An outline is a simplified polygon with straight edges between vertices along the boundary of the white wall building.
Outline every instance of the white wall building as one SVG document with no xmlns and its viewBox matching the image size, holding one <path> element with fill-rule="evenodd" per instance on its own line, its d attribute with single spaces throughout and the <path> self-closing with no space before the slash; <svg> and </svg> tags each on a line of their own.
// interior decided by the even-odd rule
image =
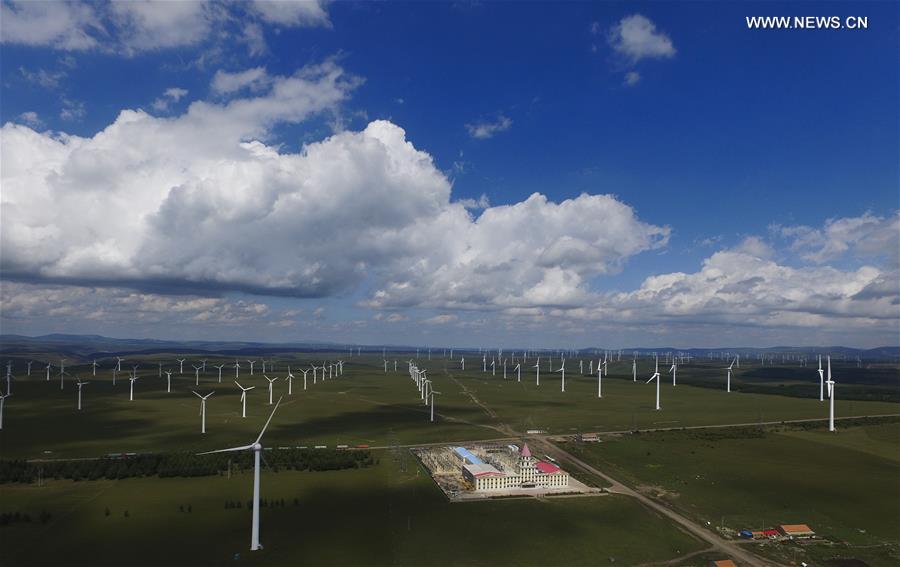
<svg viewBox="0 0 900 567">
<path fill-rule="evenodd" d="M 464 449 L 457 452 L 463 460 L 462 471 L 464 478 L 478 491 L 500 490 L 514 488 L 554 488 L 567 487 L 569 483 L 569 475 L 554 464 L 536 460 L 532 455 L 526 443 L 517 455 L 514 473 L 503 472 L 493 465 L 484 463 L 475 458 L 478 462 L 471 463 L 473 459 L 462 455 L 472 455 Z"/>
</svg>

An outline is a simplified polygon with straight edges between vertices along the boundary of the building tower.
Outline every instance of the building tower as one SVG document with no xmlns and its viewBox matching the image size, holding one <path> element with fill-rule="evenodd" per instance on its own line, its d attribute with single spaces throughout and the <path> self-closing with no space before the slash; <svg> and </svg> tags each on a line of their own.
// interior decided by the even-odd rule
<svg viewBox="0 0 900 567">
<path fill-rule="evenodd" d="M 536 471 L 535 462 L 527 443 L 524 443 L 518 457 L 517 462 L 518 473 L 521 479 L 522 483 L 531 483 L 535 481 Z"/>
</svg>

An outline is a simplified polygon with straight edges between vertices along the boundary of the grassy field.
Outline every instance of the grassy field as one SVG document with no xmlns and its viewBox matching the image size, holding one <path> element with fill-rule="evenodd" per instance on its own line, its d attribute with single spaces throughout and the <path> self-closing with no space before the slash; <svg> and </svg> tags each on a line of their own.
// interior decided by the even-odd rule
<svg viewBox="0 0 900 567">
<path fill-rule="evenodd" d="M 381 463 L 368 469 L 333 472 L 263 472 L 263 499 L 285 501 L 284 507 L 264 507 L 261 516 L 263 552 L 248 552 L 250 515 L 246 506 L 251 490 L 250 474 L 192 479 L 136 479 L 84 482 L 54 481 L 42 486 L 4 485 L 0 511 L 28 511 L 35 521 L 0 528 L 4 544 L 4 563 L 12 565 L 219 565 L 223 564 L 310 565 L 592 565 L 612 559 L 623 565 L 676 559 L 705 547 L 626 497 L 615 496 L 576 498 L 512 500 L 450 504 L 408 455 L 404 471 L 390 451 L 377 451 Z M 225 500 L 244 500 L 243 509 L 225 509 Z M 43 509 L 53 514 L 45 525 L 35 520 Z"/>
<path fill-rule="evenodd" d="M 840 555 L 864 558 L 872 565 L 897 564 L 900 538 L 900 422 L 876 425 L 849 426 L 831 434 L 824 428 L 804 430 L 785 428 L 779 431 L 744 429 L 658 432 L 616 437 L 595 445 L 571 445 L 568 449 L 614 476 L 664 500 L 703 524 L 722 525 L 735 530 L 768 528 L 782 523 L 808 523 L 820 536 L 846 544 L 850 547 L 806 546 L 804 557 L 824 560 Z"/>
<path fill-rule="evenodd" d="M 298 367 L 308 367 L 310 360 L 300 355 L 280 356 L 274 397 L 286 396 L 267 436 L 269 446 L 364 444 L 376 446 L 482 439 L 522 434 L 525 430 L 538 429 L 556 434 L 577 431 L 602 431 L 816 418 L 827 417 L 827 405 L 815 399 L 735 392 L 679 384 L 676 388 L 665 377 L 662 387 L 662 411 L 653 411 L 655 385 L 630 381 L 630 364 L 611 365 L 611 378 L 604 378 L 604 398 L 596 398 L 596 378 L 567 375 L 567 392 L 560 392 L 560 375 L 543 373 L 540 387 L 535 386 L 533 370 L 516 383 L 511 372 L 507 381 L 472 369 L 462 372 L 442 359 L 420 361 L 437 387 L 435 424 L 428 421 L 428 410 L 400 362 L 397 372 L 384 373 L 380 358 L 364 357 L 349 359 L 342 377 L 313 384 L 310 374 L 306 392 Z M 135 384 L 135 401 L 128 401 L 129 382 L 120 374 L 115 387 L 108 369 L 91 378 L 89 368 L 69 368 L 90 383 L 83 390 L 83 411 L 75 412 L 75 387 L 70 378 L 61 392 L 57 377 L 48 382 L 37 367 L 30 378 L 20 377 L 13 383 L 14 395 L 6 401 L 0 447 L 5 457 L 50 458 L 99 456 L 107 453 L 185 450 L 200 451 L 243 443 L 254 439 L 269 412 L 267 385 L 257 366 L 254 377 L 242 368 L 241 384 L 257 387 L 248 394 L 248 418 L 240 418 L 240 391 L 233 383 L 234 371 L 225 368 L 221 385 L 211 358 L 196 388 L 190 359 L 184 364 L 189 373 L 173 376 L 173 393 L 166 393 L 166 376 L 160 378 L 153 357 L 139 360 L 141 377 Z M 838 399 L 837 416 L 900 413 L 900 404 Z M 200 436 L 199 400 L 190 392 L 194 388 L 204 394 L 216 390 L 207 405 L 207 435 Z M 284 379 L 288 362 L 294 367 L 293 396 L 288 396 Z M 643 375 L 650 371 L 650 361 L 644 360 L 638 371 Z M 681 375 L 687 380 L 692 371 L 686 366 Z M 170 363 L 176 355 L 157 355 Z M 316 355 L 315 361 L 336 356 Z"/>
</svg>

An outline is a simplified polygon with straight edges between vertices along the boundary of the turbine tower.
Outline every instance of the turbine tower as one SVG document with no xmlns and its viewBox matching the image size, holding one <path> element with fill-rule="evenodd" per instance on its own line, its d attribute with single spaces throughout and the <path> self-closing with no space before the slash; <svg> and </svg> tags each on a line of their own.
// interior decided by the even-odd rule
<svg viewBox="0 0 900 567">
<path fill-rule="evenodd" d="M 201 408 L 200 412 L 201 420 L 201 433 L 205 435 L 205 425 L 206 407 L 206 403 L 207 399 L 214 394 L 214 391 L 204 396 L 201 395 L 195 391 L 191 390 L 195 395 L 201 399 Z"/>
<path fill-rule="evenodd" d="M 655 372 L 647 382 L 648 383 L 656 379 L 656 403 L 655 410 L 660 410 L 660 387 L 661 377 L 658 371 L 658 357 L 657 355 L 656 360 Z"/>
<path fill-rule="evenodd" d="M 246 418 L 246 408 L 247 392 L 255 388 L 255 386 L 245 387 L 241 386 L 235 379 L 234 383 L 242 390 L 241 398 L 242 408 L 242 418 Z"/>
<path fill-rule="evenodd" d="M 281 400 L 280 398 L 273 409 L 272 413 L 255 441 L 249 445 L 200 453 L 199 455 L 226 452 L 233 452 L 249 450 L 254 452 L 254 472 L 251 544 L 250 548 L 253 552 L 262 548 L 262 546 L 259 541 L 259 519 L 260 497 L 260 462 L 262 447 L 260 442 L 276 411 Z"/>
</svg>

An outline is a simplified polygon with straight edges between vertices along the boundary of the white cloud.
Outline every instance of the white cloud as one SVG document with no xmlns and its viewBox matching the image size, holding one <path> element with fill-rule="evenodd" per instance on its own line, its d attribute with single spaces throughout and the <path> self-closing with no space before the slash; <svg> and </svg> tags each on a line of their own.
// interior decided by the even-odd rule
<svg viewBox="0 0 900 567">
<path fill-rule="evenodd" d="M 479 139 L 489 139 L 501 132 L 508 130 L 512 124 L 512 120 L 505 116 L 501 115 L 494 121 L 486 121 L 467 124 L 465 126 L 472 138 Z"/>
<path fill-rule="evenodd" d="M 211 4 L 202 1 L 186 0 L 171 1 L 163 0 L 129 0 L 110 3 L 112 18 L 116 25 L 122 45 L 127 51 L 138 52 L 193 45 L 200 43 L 210 34 L 213 25 L 214 11 Z"/>
<path fill-rule="evenodd" d="M 270 79 L 264 67 L 255 67 L 239 72 L 233 73 L 225 72 L 220 70 L 215 73 L 211 85 L 212 92 L 219 95 L 225 95 L 235 93 L 247 88 L 253 91 L 258 91 L 266 87 L 269 83 Z"/>
<path fill-rule="evenodd" d="M 4 43 L 19 44 L 33 46 L 49 46 L 57 49 L 70 50 L 87 50 L 97 46 L 97 42 L 91 34 L 102 31 L 102 27 L 92 5 L 52 0 L 37 1 L 7 0 L 0 3 L 0 40 Z"/>
<path fill-rule="evenodd" d="M 59 84 L 62 79 L 66 77 L 66 73 L 61 71 L 57 72 L 51 72 L 44 69 L 39 69 L 36 71 L 31 71 L 21 66 L 19 70 L 23 78 L 30 83 L 35 84 L 48 89 L 55 89 Z"/>
<path fill-rule="evenodd" d="M 819 264 L 839 259 L 851 250 L 857 257 L 884 257 L 893 267 L 900 265 L 898 258 L 900 252 L 900 211 L 882 218 L 868 212 L 860 216 L 832 219 L 828 219 L 821 229 L 805 226 L 784 226 L 776 225 L 772 227 L 773 232 L 791 240 L 791 248 L 805 259 Z"/>
<path fill-rule="evenodd" d="M 37 113 L 33 111 L 27 111 L 20 114 L 19 119 L 22 123 L 34 129 L 37 129 L 43 127 L 43 122 Z"/>
<path fill-rule="evenodd" d="M 408 142 L 402 129 L 387 121 L 374 121 L 361 132 L 343 132 L 294 153 L 282 153 L 263 142 L 277 123 L 300 121 L 337 107 L 358 83 L 332 62 L 303 69 L 291 77 L 273 77 L 271 86 L 258 96 L 231 99 L 226 103 L 193 102 L 182 115 L 162 119 L 129 109 L 91 138 L 37 132 L 15 123 L 3 126 L 3 206 L 11 220 L 0 227 L 0 266 L 8 276 L 48 282 L 85 281 L 146 289 L 148 285 L 165 284 L 216 292 L 227 289 L 302 296 L 329 296 L 353 290 L 363 282 L 374 287 L 368 303 L 375 306 L 470 306 L 572 305 L 586 296 L 589 277 L 619 270 L 628 257 L 665 244 L 669 229 L 641 222 L 631 208 L 609 195 L 583 195 L 557 204 L 536 193 L 520 204 L 486 208 L 477 219 L 451 197 L 451 183 L 429 156 Z"/>
<path fill-rule="evenodd" d="M 432 325 L 444 325 L 452 323 L 458 321 L 458 316 L 453 314 L 441 314 L 423 320 L 422 323 Z"/>
<path fill-rule="evenodd" d="M 625 74 L 624 85 L 630 87 L 637 85 L 641 81 L 641 76 L 639 72 L 635 71 L 630 71 Z"/>
<path fill-rule="evenodd" d="M 657 30 L 655 24 L 643 15 L 635 14 L 623 18 L 610 30 L 608 41 L 614 50 L 628 59 L 633 64 L 645 58 L 671 58 L 676 54 L 676 50 L 670 38 L 664 33 Z"/>
<path fill-rule="evenodd" d="M 85 116 L 86 112 L 85 106 L 83 102 L 63 97 L 61 100 L 62 104 L 62 108 L 60 112 L 60 118 L 67 121 L 80 121 Z"/>
<path fill-rule="evenodd" d="M 46 285 L 4 281 L 0 289 L 0 299 L 3 305 L 2 318 L 8 321 L 27 319 L 52 318 L 62 323 L 70 322 L 81 323 L 86 320 L 102 321 L 108 324 L 135 322 L 176 324 L 193 323 L 238 324 L 250 322 L 269 313 L 268 305 L 253 301 L 186 295 L 171 296 L 153 293 L 143 293 L 121 288 L 62 285 Z"/>
<path fill-rule="evenodd" d="M 162 96 L 154 100 L 151 106 L 154 109 L 161 112 L 167 111 L 172 103 L 178 102 L 182 98 L 188 94 L 188 90 L 177 87 L 167 88 L 164 92 Z"/>
<path fill-rule="evenodd" d="M 246 43 L 252 56 L 266 51 L 263 24 L 291 27 L 332 27 L 324 0 L 273 1 L 257 0 L 250 4 L 243 2 L 222 2 L 199 0 L 116 0 L 109 2 L 84 2 L 57 0 L 26 1 L 18 0 L 4 0 L 0 5 L 0 42 L 71 51 L 99 50 L 111 54 L 131 56 L 142 52 L 210 44 L 221 47 L 235 41 Z M 238 30 L 234 22 L 241 22 Z"/>
<path fill-rule="evenodd" d="M 319 26 L 330 27 L 331 23 L 326 8 L 328 0 L 253 0 L 252 8 L 265 22 L 290 27 L 314 27 Z"/>
</svg>

